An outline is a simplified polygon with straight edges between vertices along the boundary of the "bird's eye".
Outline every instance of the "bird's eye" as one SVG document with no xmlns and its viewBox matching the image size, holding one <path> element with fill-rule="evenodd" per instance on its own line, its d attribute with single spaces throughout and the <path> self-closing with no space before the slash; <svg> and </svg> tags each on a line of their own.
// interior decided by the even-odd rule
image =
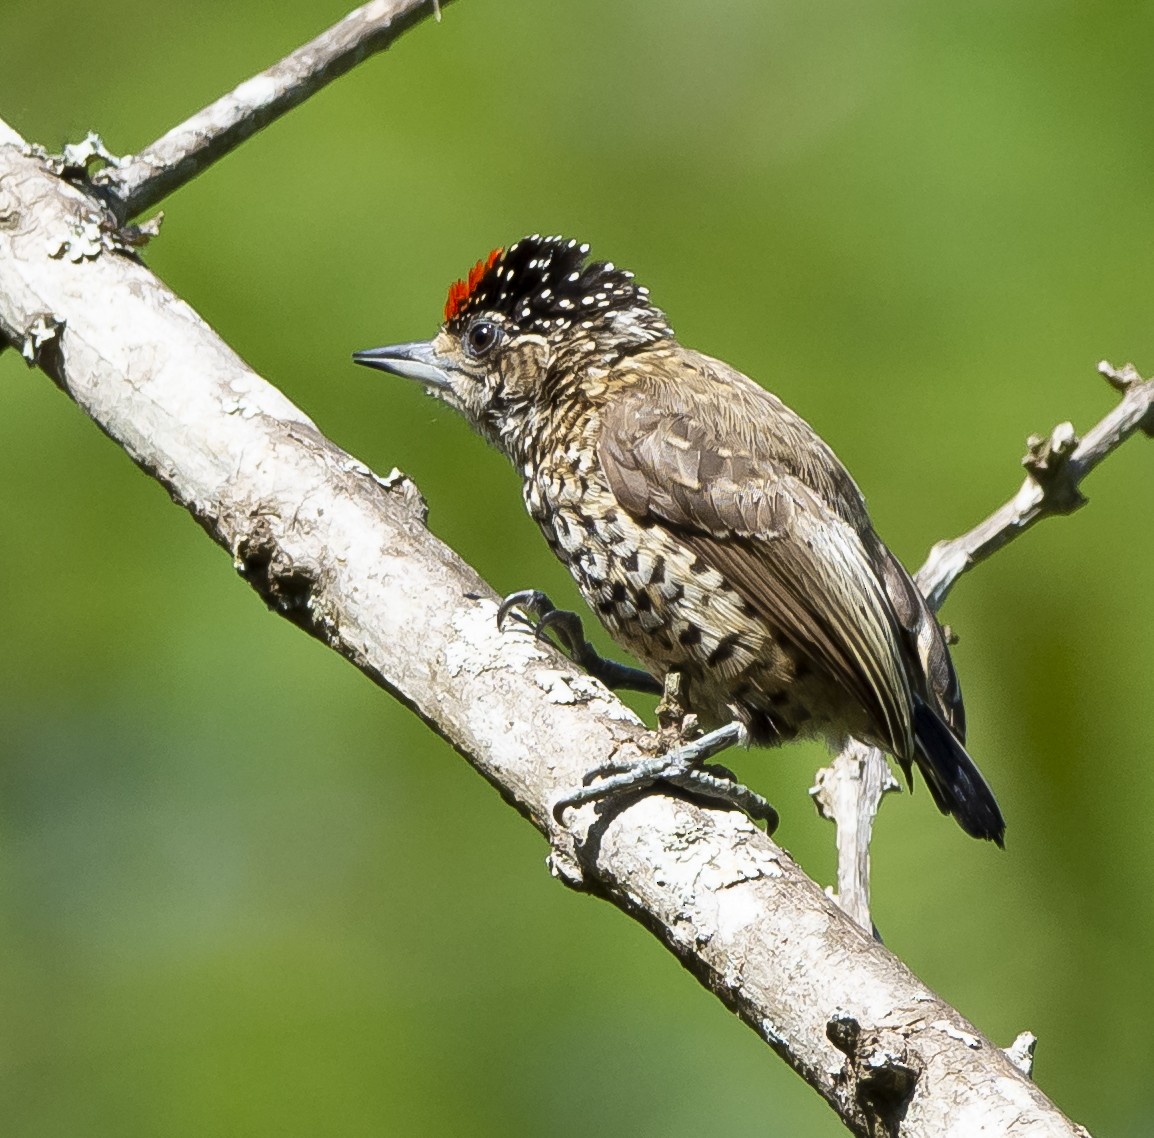
<svg viewBox="0 0 1154 1138">
<path fill-rule="evenodd" d="M 481 319 L 473 322 L 466 331 L 464 339 L 464 345 L 467 353 L 474 358 L 480 358 L 493 349 L 501 337 L 501 331 L 498 325 L 492 321 Z"/>
</svg>

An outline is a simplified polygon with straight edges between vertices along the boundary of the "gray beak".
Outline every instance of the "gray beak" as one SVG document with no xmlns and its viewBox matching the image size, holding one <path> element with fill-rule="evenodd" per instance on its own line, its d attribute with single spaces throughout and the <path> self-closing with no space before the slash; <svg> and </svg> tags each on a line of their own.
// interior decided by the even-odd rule
<svg viewBox="0 0 1154 1138">
<path fill-rule="evenodd" d="M 414 380 L 433 390 L 450 391 L 453 385 L 445 369 L 445 361 L 433 350 L 431 342 L 421 341 L 381 347 L 355 352 L 352 358 L 356 363 L 388 372 L 401 377 Z"/>
</svg>

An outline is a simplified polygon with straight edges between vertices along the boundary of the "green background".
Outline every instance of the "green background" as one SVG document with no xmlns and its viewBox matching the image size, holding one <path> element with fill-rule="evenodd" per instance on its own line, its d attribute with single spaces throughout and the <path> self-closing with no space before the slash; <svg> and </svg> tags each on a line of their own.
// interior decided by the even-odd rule
<svg viewBox="0 0 1154 1138">
<path fill-rule="evenodd" d="M 380 471 L 399 464 L 429 497 L 432 526 L 503 592 L 533 584 L 572 604 L 576 593 L 526 517 L 506 462 L 416 389 L 351 366 L 352 349 L 433 334 L 448 283 L 491 248 L 533 231 L 570 233 L 639 274 L 686 343 L 725 358 L 773 388 L 817 426 L 857 476 L 885 539 L 915 568 L 933 542 L 967 528 L 1017 489 L 1025 436 L 1067 418 L 1085 430 L 1116 402 L 1093 368 L 1102 356 L 1154 371 L 1153 10 L 1147 4 L 1031 2 L 922 3 L 462 0 L 256 138 L 163 204 L 168 222 L 146 261 L 334 439 Z M 0 1129 L 11 1135 L 836 1135 L 836 1116 L 642 930 L 607 905 L 567 892 L 544 871 L 545 844 L 449 748 L 346 663 L 266 611 L 204 534 L 49 382 L 8 351 L 0 359 Z M 997 1042 L 1036 1031 L 1038 1084 L 1097 1135 L 1148 1135 L 1154 1127 L 1153 940 L 1154 448 L 1136 439 L 1088 481 L 1089 508 L 1046 524 L 964 580 L 946 608 L 968 701 L 972 750 L 998 792 L 1009 823 L 1006 853 L 967 839 L 920 794 L 887 801 L 875 845 L 875 916 L 892 950 Z M 135 150 L 344 14 L 340 3 L 5 0 L 0 16 L 0 117 L 53 149 L 96 128 L 115 152 Z M 783 810 L 782 841 L 820 883 L 833 876 L 832 832 L 806 799 L 819 748 L 740 754 L 733 765 Z"/>
</svg>

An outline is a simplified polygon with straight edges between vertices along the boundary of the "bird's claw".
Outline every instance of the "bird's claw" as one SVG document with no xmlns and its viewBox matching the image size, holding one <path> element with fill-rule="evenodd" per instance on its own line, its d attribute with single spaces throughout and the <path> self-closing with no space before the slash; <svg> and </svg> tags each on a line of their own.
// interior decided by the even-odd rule
<svg viewBox="0 0 1154 1138">
<path fill-rule="evenodd" d="M 772 835 L 780 821 L 776 810 L 767 800 L 739 782 L 723 767 L 704 768 L 704 761 L 734 743 L 749 741 L 744 729 L 736 721 L 696 739 L 684 742 L 661 755 L 639 761 L 609 761 L 589 773 L 583 786 L 558 798 L 553 805 L 554 817 L 560 822 L 565 809 L 645 789 L 660 781 L 676 786 L 696 797 L 742 810 L 753 819 L 766 822 L 767 832 Z M 547 632 L 554 631 L 566 656 L 612 688 L 627 687 L 661 694 L 663 687 L 651 674 L 600 657 L 584 636 L 583 624 L 575 612 L 558 609 L 544 592 L 532 589 L 515 592 L 504 598 L 497 611 L 498 628 L 503 628 L 510 616 L 531 627 L 537 639 L 548 640 Z"/>
<path fill-rule="evenodd" d="M 582 621 L 573 611 L 558 609 L 544 592 L 530 589 L 517 591 L 504 598 L 497 612 L 498 629 L 502 629 L 510 617 L 532 628 L 537 639 L 548 642 L 548 633 L 551 629 L 556 635 L 562 649 L 571 660 L 582 665 L 591 657 L 599 658 L 585 638 Z"/>
<path fill-rule="evenodd" d="M 780 822 L 777 811 L 767 800 L 738 781 L 724 768 L 702 766 L 704 760 L 735 742 L 741 741 L 743 729 L 736 722 L 655 757 L 632 762 L 610 761 L 588 773 L 585 785 L 562 795 L 553 802 L 553 816 L 560 823 L 566 809 L 646 789 L 659 782 L 665 782 L 684 790 L 695 797 L 741 810 L 755 820 L 765 822 L 767 833 L 772 835 Z"/>
<path fill-rule="evenodd" d="M 557 610 L 549 598 L 543 591 L 532 589 L 515 591 L 503 599 L 497 610 L 497 625 L 499 630 L 503 630 L 505 623 L 510 616 L 531 627 L 536 627 L 544 616 Z"/>
<path fill-rule="evenodd" d="M 546 594 L 539 590 L 528 589 L 515 592 L 504 598 L 497 610 L 498 627 L 502 629 L 510 616 L 533 629 L 536 639 L 549 642 L 548 631 L 553 630 L 561 649 L 569 659 L 613 690 L 622 688 L 659 693 L 662 689 L 657 680 L 647 672 L 601 657 L 584 636 L 583 624 L 577 613 L 557 608 Z"/>
</svg>

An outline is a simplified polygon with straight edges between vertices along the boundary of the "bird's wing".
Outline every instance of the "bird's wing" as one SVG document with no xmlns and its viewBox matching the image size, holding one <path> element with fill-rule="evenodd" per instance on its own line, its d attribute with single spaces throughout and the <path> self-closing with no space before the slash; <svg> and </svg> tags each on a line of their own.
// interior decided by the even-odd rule
<svg viewBox="0 0 1154 1138">
<path fill-rule="evenodd" d="M 960 742 L 964 744 L 966 735 L 965 713 L 959 681 L 951 659 L 944 632 L 916 584 L 902 565 L 874 534 L 867 544 L 872 562 L 878 569 L 904 639 L 907 661 L 924 676 L 924 693 L 929 701 Z"/>
<path fill-rule="evenodd" d="M 871 564 L 857 529 L 771 453 L 774 443 L 758 444 L 757 439 L 781 438 L 780 424 L 755 419 L 776 410 L 743 390 L 736 397 L 745 412 L 740 430 L 732 430 L 725 383 L 712 392 L 644 386 L 619 394 L 603 408 L 598 452 L 609 486 L 621 506 L 635 518 L 658 520 L 673 528 L 691 550 L 716 570 L 775 628 L 861 703 L 896 756 L 907 761 L 913 754 L 910 689 L 899 648 L 891 603 Z M 790 430 L 800 427 L 816 440 L 808 426 L 790 412 Z"/>
</svg>

